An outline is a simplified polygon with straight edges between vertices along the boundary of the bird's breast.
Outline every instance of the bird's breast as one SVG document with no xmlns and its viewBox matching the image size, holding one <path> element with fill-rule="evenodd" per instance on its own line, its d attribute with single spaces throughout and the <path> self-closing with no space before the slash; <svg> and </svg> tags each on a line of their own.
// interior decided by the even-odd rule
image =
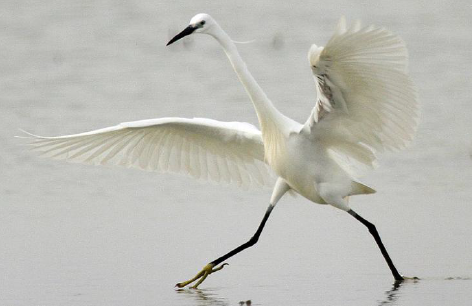
<svg viewBox="0 0 472 306">
<path fill-rule="evenodd" d="M 286 138 L 275 135 L 271 137 L 264 137 L 264 142 L 266 158 L 267 162 L 278 176 L 283 178 L 289 185 L 293 189 L 303 196 L 316 203 L 324 203 L 316 189 L 316 182 L 323 173 L 318 161 L 322 163 L 323 156 L 322 152 L 313 142 L 308 140 L 302 135 L 297 134 Z"/>
</svg>

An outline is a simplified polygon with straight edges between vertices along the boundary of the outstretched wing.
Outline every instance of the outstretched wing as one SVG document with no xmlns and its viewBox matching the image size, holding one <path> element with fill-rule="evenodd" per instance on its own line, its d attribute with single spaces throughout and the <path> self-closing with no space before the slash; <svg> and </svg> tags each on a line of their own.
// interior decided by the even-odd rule
<svg viewBox="0 0 472 306">
<path fill-rule="evenodd" d="M 54 137 L 43 137 L 30 134 L 34 149 L 51 158 L 96 165 L 114 165 L 137 168 L 149 171 L 182 173 L 190 175 L 198 179 L 227 183 L 234 183 L 243 188 L 253 185 L 260 186 L 269 185 L 273 182 L 272 173 L 264 161 L 264 149 L 260 131 L 251 124 L 236 122 L 223 122 L 207 119 L 162 118 L 124 123 L 111 127 L 74 135 Z"/>
<path fill-rule="evenodd" d="M 313 45 L 309 52 L 309 59 L 317 86 L 318 100 L 306 124 L 329 149 L 333 156 L 351 175 L 360 176 L 364 170 L 374 167 L 375 159 L 375 152 L 403 148 L 413 139 L 418 123 L 419 110 L 416 92 L 407 70 L 408 56 L 405 45 L 400 37 L 384 29 L 373 26 L 363 27 L 358 23 L 346 29 L 344 17 L 342 18 L 335 33 L 324 48 Z"/>
</svg>

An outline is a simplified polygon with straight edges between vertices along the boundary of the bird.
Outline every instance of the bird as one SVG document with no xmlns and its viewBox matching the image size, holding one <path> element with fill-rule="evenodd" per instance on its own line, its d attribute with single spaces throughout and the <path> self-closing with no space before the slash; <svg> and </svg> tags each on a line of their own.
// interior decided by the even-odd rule
<svg viewBox="0 0 472 306">
<path fill-rule="evenodd" d="M 359 179 L 377 166 L 377 155 L 383 152 L 403 149 L 412 142 L 419 123 L 419 105 L 416 89 L 408 72 L 408 55 L 405 43 L 399 36 L 384 28 L 373 25 L 363 26 L 357 21 L 348 26 L 345 17 L 340 18 L 333 35 L 323 48 L 314 44 L 309 48 L 308 60 L 315 82 L 317 97 L 306 122 L 300 123 L 282 114 L 274 105 L 253 77 L 239 54 L 234 41 L 210 15 L 202 13 L 194 16 L 186 28 L 168 42 L 168 46 L 189 35 L 202 34 L 212 36 L 223 49 L 252 103 L 258 118 L 260 130 L 252 124 L 241 122 L 225 122 L 202 118 L 161 118 L 122 123 L 115 126 L 72 135 L 49 137 L 27 134 L 33 149 L 48 157 L 87 164 L 133 167 L 149 171 L 182 173 L 200 180 L 235 184 L 243 188 L 273 186 L 273 190 L 265 213 L 254 235 L 246 242 L 205 265 L 192 279 L 175 284 L 180 288 L 187 287 L 196 288 L 211 274 L 224 269 L 229 258 L 256 244 L 272 211 L 287 192 L 298 194 L 314 203 L 328 205 L 346 212 L 364 225 L 373 237 L 397 283 L 407 278 L 399 273 L 388 253 L 374 224 L 365 219 L 351 208 L 348 201 L 351 196 L 376 193 L 374 189 L 361 183 Z"/>
</svg>

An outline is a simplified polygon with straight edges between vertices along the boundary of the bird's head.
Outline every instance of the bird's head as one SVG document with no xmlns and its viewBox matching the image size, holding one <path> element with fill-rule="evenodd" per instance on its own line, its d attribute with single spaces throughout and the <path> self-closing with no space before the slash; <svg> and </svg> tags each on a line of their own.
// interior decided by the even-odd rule
<svg viewBox="0 0 472 306">
<path fill-rule="evenodd" d="M 184 37 L 190 35 L 194 33 L 198 33 L 209 34 L 216 22 L 214 20 L 210 15 L 202 13 L 196 15 L 191 19 L 189 24 L 184 30 L 179 33 L 167 43 L 167 46 Z"/>
</svg>

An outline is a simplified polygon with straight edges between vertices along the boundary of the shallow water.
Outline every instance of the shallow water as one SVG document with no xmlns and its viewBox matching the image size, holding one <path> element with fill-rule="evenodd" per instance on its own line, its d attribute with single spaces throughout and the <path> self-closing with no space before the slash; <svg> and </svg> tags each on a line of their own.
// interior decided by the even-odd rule
<svg viewBox="0 0 472 306">
<path fill-rule="evenodd" d="M 362 5 L 339 1 L 304 1 L 297 4 L 243 1 L 222 5 L 206 1 L 180 2 L 132 1 L 1 1 L 0 6 L 0 144 L 0 200 L 0 305 L 237 305 L 250 299 L 254 305 L 470 305 L 472 286 L 471 204 L 472 200 L 472 107 L 470 66 L 472 62 L 472 7 L 468 1 L 448 3 L 363 1 Z M 378 190 L 378 194 L 351 198 L 350 206 L 376 225 L 400 273 L 422 279 L 393 286 L 391 275 L 369 233 L 349 215 L 329 207 L 314 205 L 303 198 L 286 196 L 275 209 L 258 245 L 230 259 L 230 266 L 208 278 L 199 290 L 175 290 L 172 285 L 193 276 L 205 264 L 251 237 L 266 209 L 271 190 L 242 191 L 236 188 L 202 184 L 187 178 L 115 168 L 85 166 L 41 159 L 27 150 L 22 141 L 13 138 L 20 128 L 44 135 L 75 133 L 139 119 L 170 116 L 207 117 L 225 121 L 246 121 L 257 125 L 257 119 L 249 101 L 219 46 L 210 37 L 196 36 L 166 49 L 168 38 L 184 27 L 194 14 L 202 11 L 212 14 L 235 40 L 257 39 L 255 43 L 238 46 L 251 71 L 282 112 L 303 122 L 314 104 L 315 91 L 305 55 L 311 43 L 325 44 L 341 14 L 385 26 L 402 36 L 410 49 L 410 71 L 417 85 L 424 113 L 415 144 L 406 150 L 381 156 L 380 168 L 363 181 Z"/>
</svg>

